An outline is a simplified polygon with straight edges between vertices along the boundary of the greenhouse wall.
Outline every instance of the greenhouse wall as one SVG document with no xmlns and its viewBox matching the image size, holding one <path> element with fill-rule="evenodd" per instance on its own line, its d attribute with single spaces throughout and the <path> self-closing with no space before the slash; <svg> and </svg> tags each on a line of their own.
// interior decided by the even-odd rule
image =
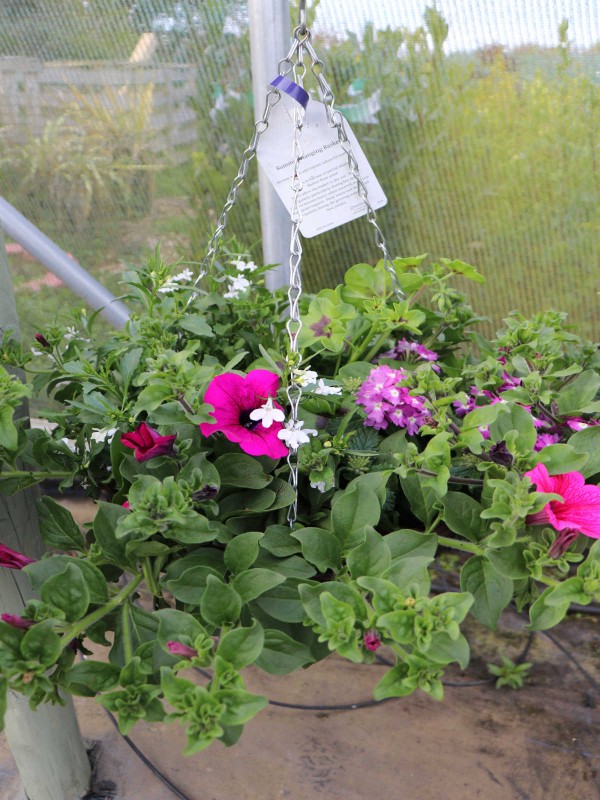
<svg viewBox="0 0 600 800">
<path fill-rule="evenodd" d="M 488 282 L 472 294 L 491 331 L 516 306 L 527 313 L 554 306 L 565 309 L 588 336 L 597 335 L 600 186 L 600 24 L 594 0 L 515 1 L 357 2 L 309 1 L 308 20 L 338 105 L 351 124 L 389 199 L 379 218 L 392 254 L 458 258 L 478 266 Z M 11 0 L 0 8 L 0 183 L 3 195 L 85 265 L 99 273 L 124 260 L 138 260 L 160 240 L 170 254 L 200 261 L 252 131 L 253 113 L 247 7 L 244 2 L 180 0 Z M 305 242 L 304 276 L 310 289 L 335 284 L 349 264 L 377 259 L 370 226 L 359 220 Z M 230 221 L 231 246 L 261 258 L 257 179 L 254 166 Z M 291 3 L 290 32 L 298 15 Z"/>
</svg>

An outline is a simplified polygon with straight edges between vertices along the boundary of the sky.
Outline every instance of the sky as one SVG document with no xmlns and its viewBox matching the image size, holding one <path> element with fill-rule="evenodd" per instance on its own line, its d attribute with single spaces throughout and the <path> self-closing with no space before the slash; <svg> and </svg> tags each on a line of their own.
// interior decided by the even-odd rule
<svg viewBox="0 0 600 800">
<path fill-rule="evenodd" d="M 450 25 L 447 51 L 470 50 L 493 43 L 500 43 L 510 47 L 531 43 L 554 47 L 558 41 L 558 27 L 562 19 L 569 19 L 569 37 L 576 48 L 586 48 L 600 41 L 600 0 L 437 0 L 437 6 Z M 372 20 L 377 28 L 406 26 L 413 29 L 422 24 L 422 15 L 426 5 L 434 5 L 432 0 L 334 0 L 321 0 L 314 30 L 344 33 L 348 29 L 360 33 L 366 21 Z"/>
</svg>

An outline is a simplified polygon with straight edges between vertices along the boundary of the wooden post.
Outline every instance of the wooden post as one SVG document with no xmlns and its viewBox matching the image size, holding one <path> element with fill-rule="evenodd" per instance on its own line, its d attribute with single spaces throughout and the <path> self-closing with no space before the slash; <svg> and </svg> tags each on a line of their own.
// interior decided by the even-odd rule
<svg viewBox="0 0 600 800">
<path fill-rule="evenodd" d="M 29 800 L 79 800 L 88 790 L 91 779 L 91 768 L 79 730 L 73 705 L 70 699 L 65 707 L 45 704 L 34 711 L 30 710 L 26 697 L 10 692 L 4 730 Z M 40 536 L 35 508 L 36 490 L 30 489 L 9 497 L 0 495 L 0 542 L 32 558 L 39 558 L 45 549 Z M 0 612 L 18 614 L 32 594 L 26 575 L 19 571 L 0 568 Z M 3 335 L 10 328 L 18 335 L 18 320 L 2 235 L 0 230 L 0 327 Z"/>
</svg>

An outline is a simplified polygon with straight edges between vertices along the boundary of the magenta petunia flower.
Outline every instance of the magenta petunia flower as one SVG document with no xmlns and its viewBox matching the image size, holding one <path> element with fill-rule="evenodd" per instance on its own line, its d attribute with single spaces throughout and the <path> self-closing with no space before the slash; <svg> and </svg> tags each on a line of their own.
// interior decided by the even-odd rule
<svg viewBox="0 0 600 800">
<path fill-rule="evenodd" d="M 162 436 L 154 429 L 143 421 L 134 432 L 121 434 L 121 443 L 125 446 L 134 450 L 135 455 L 137 462 L 143 462 L 158 456 L 167 455 L 171 454 L 173 449 L 173 443 L 176 439 L 176 435 L 170 435 Z"/>
<path fill-rule="evenodd" d="M 376 632 L 371 630 L 365 633 L 363 637 L 363 642 L 365 649 L 374 652 L 381 646 L 381 640 L 379 636 Z"/>
<path fill-rule="evenodd" d="M 548 433 L 538 434 L 534 447 L 534 451 L 539 452 L 546 447 L 550 445 L 555 444 L 560 442 L 560 437 L 558 434 Z"/>
<path fill-rule="evenodd" d="M 562 555 L 573 540 L 580 534 L 593 538 L 600 538 L 600 486 L 586 484 L 583 476 L 577 471 L 551 476 L 544 464 L 540 464 L 524 474 L 535 484 L 536 491 L 559 494 L 563 501 L 552 500 L 540 511 L 527 517 L 526 522 L 531 525 L 549 525 L 559 532 L 549 551 L 551 557 Z"/>
<path fill-rule="evenodd" d="M 250 455 L 277 458 L 287 457 L 289 450 L 277 435 L 284 427 L 275 411 L 283 412 L 282 407 L 272 399 L 276 396 L 280 380 L 278 375 L 269 371 L 260 369 L 250 371 L 245 377 L 234 373 L 224 373 L 215 377 L 209 385 L 203 401 L 210 404 L 215 408 L 211 415 L 215 418 L 215 423 L 202 423 L 199 428 L 205 437 L 217 432 L 222 432 L 228 440 L 239 444 L 241 449 Z"/>
<path fill-rule="evenodd" d="M 12 627 L 19 629 L 26 630 L 33 626 L 36 623 L 32 620 L 26 619 L 22 617 L 12 614 L 4 613 L 0 615 L 0 619 Z"/>
<path fill-rule="evenodd" d="M 29 558 L 13 550 L 5 545 L 0 544 L 0 567 L 19 570 L 29 564 L 34 562 L 34 559 Z"/>
<path fill-rule="evenodd" d="M 168 641 L 166 644 L 168 651 L 173 655 L 179 656 L 190 659 L 196 657 L 198 654 L 197 650 L 189 646 L 177 641 Z"/>
</svg>

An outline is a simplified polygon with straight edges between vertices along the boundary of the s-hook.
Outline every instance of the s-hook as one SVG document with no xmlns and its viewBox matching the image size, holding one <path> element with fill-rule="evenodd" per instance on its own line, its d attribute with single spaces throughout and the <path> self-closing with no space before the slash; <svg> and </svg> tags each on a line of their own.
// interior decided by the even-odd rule
<svg viewBox="0 0 600 800">
<path fill-rule="evenodd" d="M 306 0 L 299 0 L 299 33 L 303 36 L 307 33 L 306 21 Z"/>
</svg>

